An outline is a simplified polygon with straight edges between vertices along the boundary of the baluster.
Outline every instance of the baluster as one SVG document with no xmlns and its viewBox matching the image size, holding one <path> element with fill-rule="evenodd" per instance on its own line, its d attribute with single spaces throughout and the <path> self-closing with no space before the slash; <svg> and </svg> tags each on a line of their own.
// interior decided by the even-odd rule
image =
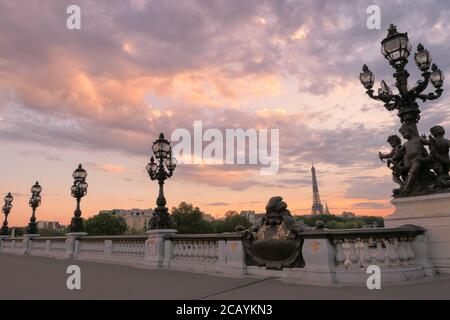
<svg viewBox="0 0 450 320">
<path fill-rule="evenodd" d="M 199 252 L 199 248 L 198 241 L 193 241 L 193 260 L 197 260 L 198 258 Z"/>
<path fill-rule="evenodd" d="M 178 259 L 184 259 L 185 257 L 186 251 L 185 242 L 183 241 L 178 241 L 177 239 L 176 243 L 178 244 Z"/>
<path fill-rule="evenodd" d="M 216 262 L 219 258 L 219 241 L 215 241 L 214 244 L 214 258 Z"/>
<path fill-rule="evenodd" d="M 415 254 L 411 247 L 411 243 L 415 240 L 414 239 L 413 237 L 410 237 L 407 239 L 406 246 L 408 257 L 408 263 L 414 265 L 415 263 Z"/>
<path fill-rule="evenodd" d="M 134 243 L 131 241 L 127 241 L 129 248 L 128 252 L 127 253 L 128 256 L 132 256 L 134 253 Z"/>
<path fill-rule="evenodd" d="M 406 265 L 408 260 L 408 255 L 407 251 L 405 247 L 406 238 L 402 237 L 401 239 L 400 237 L 399 248 L 399 253 L 400 265 Z"/>
<path fill-rule="evenodd" d="M 341 240 L 334 240 L 334 242 L 336 250 L 336 254 L 335 258 L 337 267 L 341 267 L 345 265 L 346 259 L 346 257 L 343 251 L 342 244 L 343 241 Z"/>
<path fill-rule="evenodd" d="M 172 241 L 173 247 L 173 258 L 176 259 L 178 257 L 179 253 L 179 245 L 177 241 Z"/>
<path fill-rule="evenodd" d="M 188 241 L 188 249 L 189 247 L 188 258 L 190 260 L 194 260 L 195 258 L 195 252 L 194 241 Z"/>
<path fill-rule="evenodd" d="M 205 259 L 205 243 L 206 242 L 203 241 L 199 242 L 199 259 L 200 261 L 204 261 Z"/>
<path fill-rule="evenodd" d="M 189 241 L 185 240 L 183 241 L 184 245 L 184 253 L 183 258 L 184 260 L 188 260 L 190 256 L 190 246 Z"/>
<path fill-rule="evenodd" d="M 398 243 L 397 239 L 394 237 L 393 237 L 388 240 L 388 246 L 387 250 L 389 265 L 392 266 L 397 266 L 399 263 Z"/>
<path fill-rule="evenodd" d="M 371 239 L 366 238 L 362 240 L 363 244 L 363 253 L 362 258 L 364 265 L 370 265 L 372 262 L 374 258 L 372 252 L 370 251 L 369 244 L 369 240 Z"/>
<path fill-rule="evenodd" d="M 358 241 L 355 239 L 348 239 L 348 241 L 350 245 L 349 261 L 351 262 L 351 266 L 353 267 L 357 267 L 360 261 L 360 258 L 356 249 L 355 244 Z"/>
<path fill-rule="evenodd" d="M 125 247 L 124 256 L 131 256 L 132 250 L 132 243 L 129 241 L 125 241 L 124 244 L 125 242 Z"/>
<path fill-rule="evenodd" d="M 376 249 L 375 258 L 379 265 L 383 265 L 385 263 L 386 259 L 386 257 L 383 248 L 383 239 L 379 238 L 380 239 L 376 239 L 376 243 L 377 247 Z"/>
<path fill-rule="evenodd" d="M 208 246 L 208 250 L 209 262 L 212 263 L 214 262 L 215 258 L 214 245 L 214 241 L 210 241 Z"/>
</svg>

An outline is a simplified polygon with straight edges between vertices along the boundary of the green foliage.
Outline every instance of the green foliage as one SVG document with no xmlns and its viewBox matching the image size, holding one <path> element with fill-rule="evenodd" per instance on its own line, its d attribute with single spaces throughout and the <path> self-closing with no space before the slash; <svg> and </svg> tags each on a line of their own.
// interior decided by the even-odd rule
<svg viewBox="0 0 450 320">
<path fill-rule="evenodd" d="M 297 221 L 300 221 L 308 225 L 313 227 L 318 219 L 325 223 L 325 227 L 329 229 L 347 229 L 360 228 L 370 226 L 384 227 L 384 220 L 382 217 L 368 216 L 364 216 L 346 217 L 327 214 L 320 215 L 308 215 L 296 216 Z"/>
<path fill-rule="evenodd" d="M 193 205 L 183 202 L 177 207 L 173 207 L 171 211 L 172 216 L 171 216 L 174 223 L 177 231 L 182 234 L 212 233 L 213 229 L 212 224 L 202 219 L 204 214 L 198 207 L 193 207 Z"/>
<path fill-rule="evenodd" d="M 236 226 L 241 225 L 245 228 L 251 227 L 251 224 L 245 216 L 241 216 L 235 211 L 229 211 L 225 214 L 225 218 L 222 220 L 215 220 L 212 222 L 205 221 L 203 218 L 204 213 L 199 208 L 185 202 L 183 202 L 177 207 L 173 207 L 171 211 L 171 216 L 178 233 L 185 234 L 215 233 L 231 232 L 235 231 Z"/>
<path fill-rule="evenodd" d="M 63 230 L 57 230 L 50 228 L 44 228 L 42 229 L 38 229 L 39 236 L 46 237 L 63 236 L 67 233 Z"/>
<path fill-rule="evenodd" d="M 228 211 L 225 215 L 225 219 L 221 220 L 218 220 L 213 222 L 214 228 L 216 233 L 230 232 L 234 232 L 236 227 L 239 225 L 243 226 L 246 230 L 248 228 L 252 225 L 251 224 L 247 218 L 247 217 L 239 215 L 237 212 L 233 211 Z"/>
<path fill-rule="evenodd" d="M 124 218 L 113 214 L 108 212 L 104 212 L 89 218 L 85 222 L 85 231 L 90 235 L 120 235 L 124 234 L 127 230 L 127 226 L 126 222 Z"/>
<path fill-rule="evenodd" d="M 135 228 L 130 228 L 132 229 L 127 229 L 126 234 L 127 235 L 143 235 L 144 233 L 144 231 L 143 230 L 139 230 Z"/>
</svg>

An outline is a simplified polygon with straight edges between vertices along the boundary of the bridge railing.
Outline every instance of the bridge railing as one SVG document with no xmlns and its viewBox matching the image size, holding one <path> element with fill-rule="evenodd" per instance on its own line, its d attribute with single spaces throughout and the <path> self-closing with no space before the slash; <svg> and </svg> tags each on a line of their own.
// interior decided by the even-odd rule
<svg viewBox="0 0 450 320">
<path fill-rule="evenodd" d="M 0 240 L 0 251 L 4 253 L 24 254 L 133 265 L 151 268 L 166 268 L 186 271 L 240 275 L 253 275 L 272 276 L 304 282 L 328 284 L 336 282 L 341 283 L 364 284 L 368 276 L 367 272 L 368 266 L 374 266 L 382 271 L 384 282 L 400 282 L 433 275 L 433 268 L 428 259 L 425 230 L 416 226 L 405 226 L 398 228 L 381 228 L 334 230 L 306 230 L 300 235 L 303 242 L 302 254 L 305 264 L 304 268 L 285 268 L 281 270 L 268 270 L 264 267 L 246 265 L 242 233 L 202 234 L 176 234 L 174 230 L 155 230 L 141 236 L 104 236 L 68 235 L 64 237 L 4 238 Z"/>
<path fill-rule="evenodd" d="M 385 282 L 401 282 L 433 275 L 433 268 L 429 261 L 424 228 L 410 225 L 397 228 L 376 228 L 329 230 L 307 230 L 302 235 L 304 242 L 302 252 L 306 264 L 304 270 L 307 274 L 306 278 L 316 281 L 316 277 L 323 278 L 319 276 L 324 270 L 329 270 L 329 282 L 356 283 L 363 283 L 368 277 L 367 271 L 369 266 L 375 266 L 382 274 Z"/>
</svg>

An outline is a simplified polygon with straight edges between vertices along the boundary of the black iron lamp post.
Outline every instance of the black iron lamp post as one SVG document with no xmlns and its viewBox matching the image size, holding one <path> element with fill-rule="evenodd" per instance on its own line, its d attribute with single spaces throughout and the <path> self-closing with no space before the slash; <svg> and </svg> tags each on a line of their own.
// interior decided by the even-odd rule
<svg viewBox="0 0 450 320">
<path fill-rule="evenodd" d="M 152 144 L 152 150 L 154 153 L 154 157 L 152 156 L 146 168 L 151 180 L 157 180 L 159 185 L 159 194 L 156 202 L 157 206 L 150 222 L 150 229 L 169 229 L 172 224 L 166 205 L 166 201 L 163 188 L 165 180 L 171 177 L 176 167 L 176 160 L 172 155 L 170 141 L 166 140 L 163 133 L 161 133 L 158 139 Z"/>
<path fill-rule="evenodd" d="M 87 173 L 85 169 L 83 169 L 80 163 L 78 167 L 73 173 L 74 182 L 71 188 L 71 195 L 76 199 L 77 203 L 76 209 L 74 212 L 74 216 L 72 219 L 70 227 L 70 232 L 83 232 L 84 230 L 83 221 L 81 217 L 82 211 L 81 213 L 80 204 L 81 200 L 87 193 L 88 184 L 86 182 Z"/>
<path fill-rule="evenodd" d="M 409 88 L 408 83 L 409 72 L 404 68 L 408 62 L 408 58 L 411 52 L 411 45 L 409 41 L 407 33 L 399 33 L 394 25 L 391 24 L 388 30 L 388 35 L 381 43 L 381 52 L 395 70 L 393 76 L 396 80 L 396 86 L 398 93 L 394 94 L 390 87 L 383 81 L 381 81 L 381 86 L 378 90 L 378 95 L 374 94 L 373 86 L 375 78 L 373 74 L 366 65 L 363 66 L 362 73 L 360 73 L 360 80 L 363 86 L 367 89 L 366 93 L 372 98 L 383 102 L 386 109 L 390 111 L 397 109 L 402 124 L 408 127 L 415 136 L 419 136 L 417 125 L 420 119 L 420 111 L 419 106 L 416 101 L 418 99 L 424 101 L 437 99 L 441 96 L 443 91 L 442 87 L 444 79 L 443 74 L 436 65 L 431 63 L 432 60 L 430 52 L 424 48 L 423 44 L 418 45 L 414 58 L 417 66 L 422 73 L 422 77 L 413 88 Z M 423 94 L 430 81 L 436 91 L 427 94 Z"/>
<path fill-rule="evenodd" d="M 2 209 L 3 213 L 4 213 L 5 217 L 2 228 L 1 229 L 1 235 L 3 236 L 7 236 L 9 235 L 8 220 L 8 216 L 12 208 L 13 197 L 10 192 L 5 196 L 4 201 L 5 203 Z"/>
<path fill-rule="evenodd" d="M 37 230 L 36 219 L 35 215 L 37 207 L 39 207 L 41 203 L 41 198 L 40 193 L 42 192 L 42 188 L 39 184 L 39 182 L 37 182 L 32 186 L 31 191 L 32 195 L 29 201 L 29 205 L 32 209 L 32 216 L 31 216 L 29 224 L 27 228 L 27 234 L 37 234 Z"/>
</svg>

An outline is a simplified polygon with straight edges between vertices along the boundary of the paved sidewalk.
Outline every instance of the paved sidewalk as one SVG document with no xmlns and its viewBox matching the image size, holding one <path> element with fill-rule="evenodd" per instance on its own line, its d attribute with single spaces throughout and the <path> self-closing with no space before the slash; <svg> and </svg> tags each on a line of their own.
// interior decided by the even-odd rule
<svg viewBox="0 0 450 320">
<path fill-rule="evenodd" d="M 450 299 L 450 277 L 438 277 L 417 283 L 410 283 L 400 286 L 385 286 L 380 290 L 370 290 L 360 287 L 332 287 L 310 286 L 283 282 L 277 279 L 247 278 L 234 278 L 214 276 L 165 270 L 153 270 L 107 264 L 79 261 L 70 261 L 39 257 L 0 254 L 0 300 L 7 299 L 271 299 L 428 299 Z M 68 265 L 77 265 L 81 268 L 82 290 L 67 290 L 66 281 L 69 276 L 66 272 Z"/>
</svg>

